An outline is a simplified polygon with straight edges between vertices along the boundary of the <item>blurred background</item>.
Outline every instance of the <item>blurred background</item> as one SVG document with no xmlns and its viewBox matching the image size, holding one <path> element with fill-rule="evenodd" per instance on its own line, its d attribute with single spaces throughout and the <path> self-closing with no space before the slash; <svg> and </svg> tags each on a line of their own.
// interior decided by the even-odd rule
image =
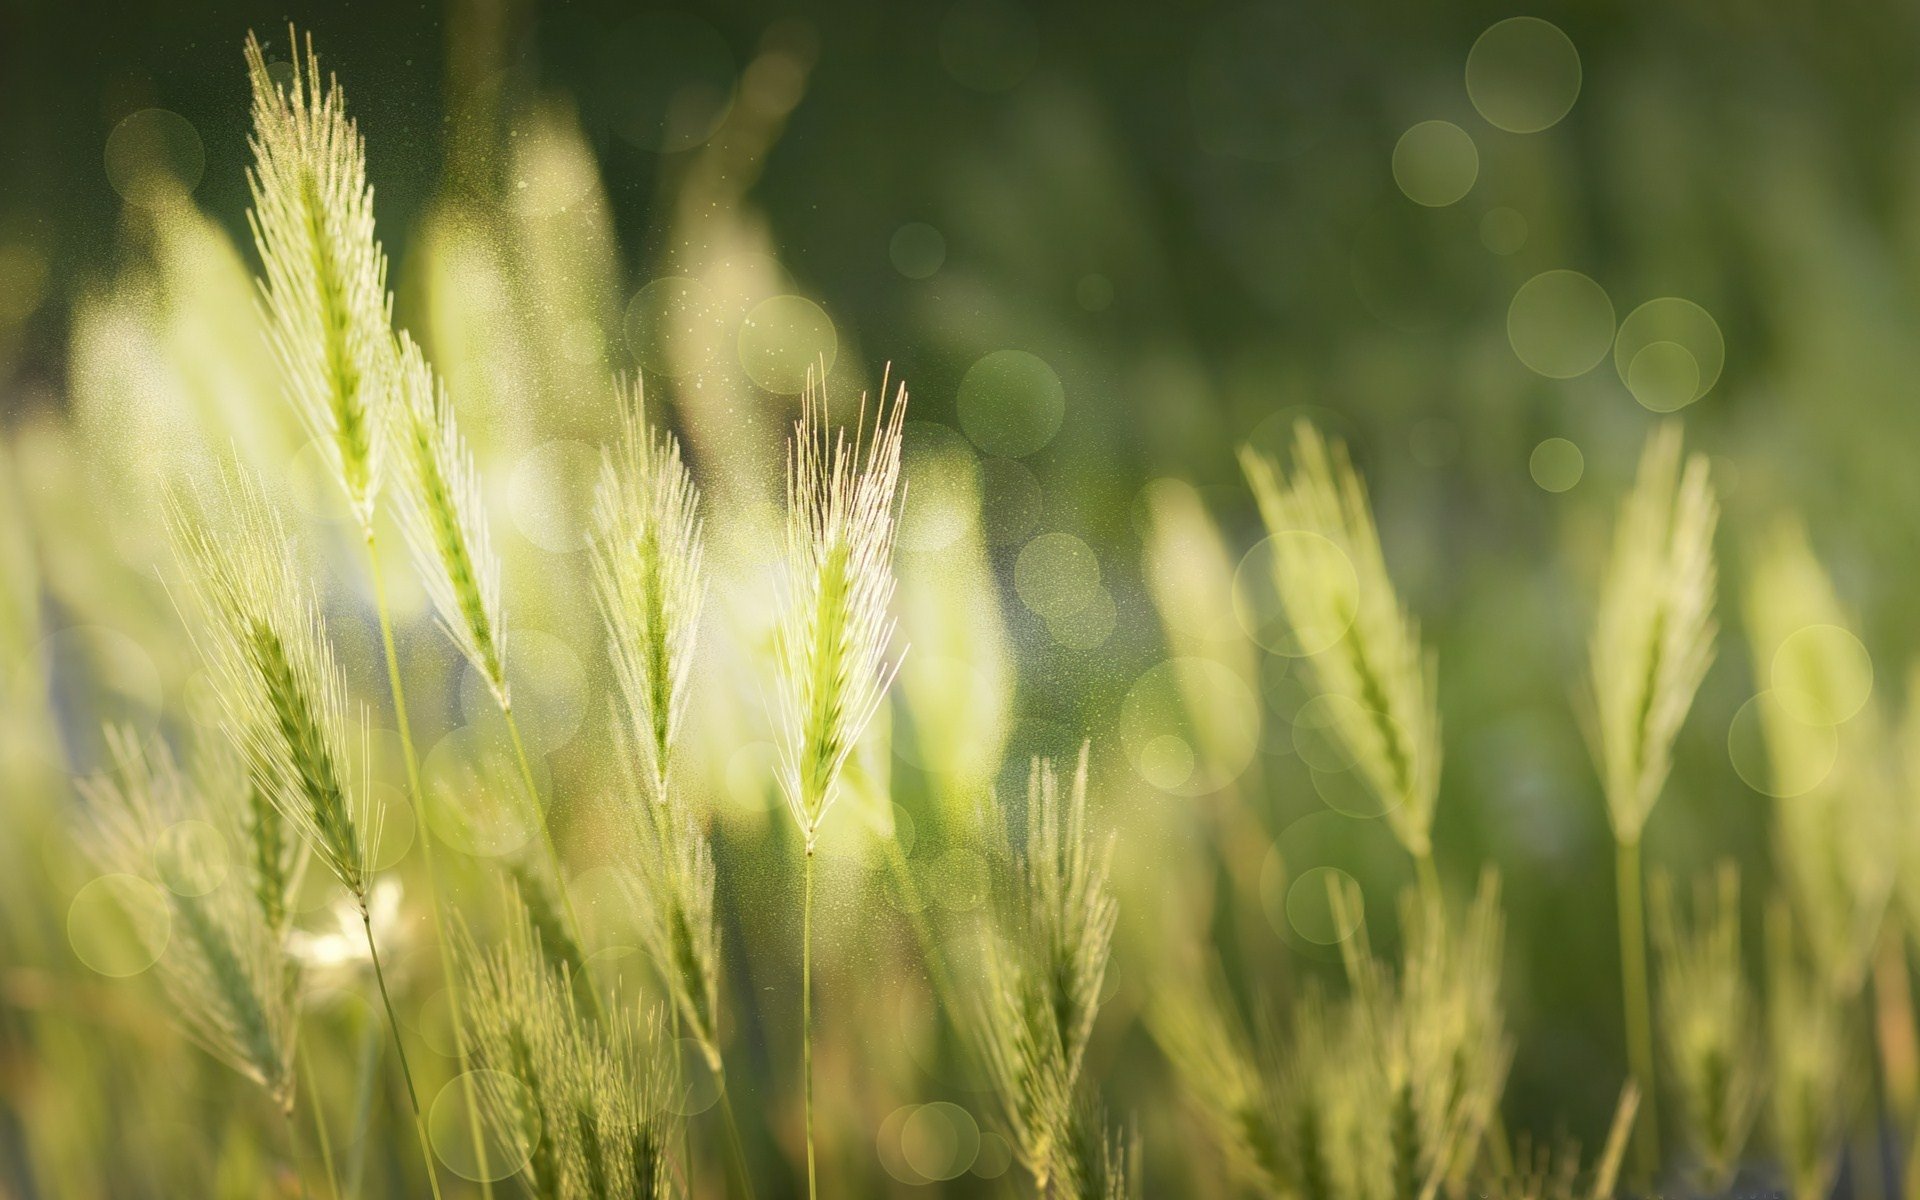
<svg viewBox="0 0 1920 1200">
<path fill-rule="evenodd" d="M 1128 1022 L 1174 941 L 1215 942 L 1248 992 L 1279 992 L 1338 957 L 1285 903 L 1282 873 L 1331 864 L 1358 877 L 1392 945 L 1391 898 L 1410 872 L 1379 821 L 1356 818 L 1293 727 L 1305 695 L 1294 661 L 1263 644 L 1258 519 L 1233 456 L 1242 442 L 1277 451 L 1301 414 L 1346 439 L 1374 494 L 1389 568 L 1438 657 L 1446 758 L 1436 830 L 1441 875 L 1462 895 L 1484 862 L 1502 872 L 1509 916 L 1508 999 L 1518 1046 L 1504 1109 L 1511 1127 L 1599 1139 L 1624 1075 L 1610 833 L 1574 709 L 1614 507 L 1660 414 L 1679 413 L 1723 496 L 1723 640 L 1646 837 L 1650 862 L 1690 871 L 1723 855 L 1766 869 L 1766 774 L 1734 719 L 1757 689 L 1740 637 L 1743 557 L 1784 518 L 1802 520 L 1892 697 L 1912 652 L 1920 361 L 1920 86 L 1909 66 L 1920 11 L 1889 3 L 1648 5 L 931 3 L 72 5 L 13 0 L 0 7 L 0 412 L 5 431 L 8 740 L 12 940 L 5 1003 L 16 1035 L 78 976 L 61 917 L 86 873 L 58 843 L 67 779 L 98 764 L 90 727 L 101 709 L 152 730 L 185 718 L 194 675 L 156 565 L 167 562 L 151 481 L 230 442 L 278 476 L 309 517 L 352 541 L 283 403 L 251 309 L 245 32 L 284 59 L 288 19 L 310 34 L 362 126 L 400 324 L 423 339 L 480 449 L 554 778 L 590 778 L 605 698 L 578 530 L 616 371 L 639 369 L 729 528 L 752 530 L 778 500 L 781 444 L 807 364 L 825 360 L 845 404 L 889 369 L 911 391 L 902 601 L 909 654 L 891 754 L 897 817 L 919 822 L 936 903 L 964 911 L 974 864 L 939 842 L 939 809 L 1024 776 L 1027 756 L 1094 740 L 1097 819 L 1117 829 L 1123 936 L 1100 1065 L 1115 1113 L 1140 1115 L 1148 1150 L 1181 1134 L 1151 1042 Z M 910 1062 L 882 1075 L 824 1067 L 849 1128 L 833 1153 L 876 1194 L 938 1180 L 871 1132 L 943 1088 L 985 1122 L 967 1084 Z M 713 802 L 744 847 L 785 818 L 764 784 L 765 734 L 714 725 Z M 414 596 L 407 645 L 443 685 L 436 733 L 456 737 L 476 695 Z M 882 955 L 850 913 L 827 941 L 823 1012 Z M 20 1099 L 47 1088 L 19 1038 L 0 1042 L 0 1088 L 15 1096 L 0 1155 L 24 1151 Z M 722 555 L 751 577 L 764 545 L 745 532 Z M 889 1037 L 829 1014 L 853 1045 Z M 367 650 L 364 618 L 338 636 Z"/>
</svg>

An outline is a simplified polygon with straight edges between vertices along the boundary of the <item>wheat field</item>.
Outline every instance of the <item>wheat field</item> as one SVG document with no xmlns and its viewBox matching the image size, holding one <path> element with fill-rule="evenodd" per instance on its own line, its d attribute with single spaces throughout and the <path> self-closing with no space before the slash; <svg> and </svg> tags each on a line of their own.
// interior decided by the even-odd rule
<svg viewBox="0 0 1920 1200">
<path fill-rule="evenodd" d="M 480 1197 L 1255 1196 L 1310 1200 L 1595 1200 L 1615 1196 L 1920 1197 L 1920 667 L 1907 680 L 1906 418 L 1816 397 L 1829 387 L 1904 406 L 1911 335 L 1897 294 L 1865 316 L 1833 296 L 1870 272 L 1802 160 L 1770 177 L 1778 278 L 1708 309 L 1667 289 L 1687 268 L 1605 268 L 1555 225 L 1580 205 L 1527 183 L 1618 100 L 1631 54 L 1534 16 L 1480 16 L 1446 53 L 1456 97 L 1367 151 L 1393 212 L 1332 269 L 1370 323 L 1319 368 L 1185 346 L 1171 299 L 1206 271 L 1144 247 L 1127 153 L 1040 52 L 1067 36 L 1037 9 L 960 0 L 930 34 L 951 84 L 1022 107 L 951 180 L 955 216 L 863 233 L 911 316 L 867 330 L 809 282 L 872 273 L 832 258 L 872 202 L 799 187 L 811 154 L 881 115 L 834 92 L 871 51 L 832 20 L 777 19 L 732 42 L 687 14 L 659 16 L 608 51 L 671 78 L 612 116 L 535 76 L 482 4 L 448 19 L 448 138 L 422 167 L 420 113 L 360 98 L 427 86 L 432 66 L 371 54 L 327 17 L 222 29 L 218 120 L 140 106 L 114 122 L 102 158 L 116 203 L 114 267 L 68 278 L 1 214 L 0 381 L 57 359 L 57 385 L 0 394 L 0 1197 Z M 1337 170 L 1329 133 L 1250 80 L 1297 60 L 1296 37 L 1355 45 L 1270 9 L 1207 20 L 1184 87 L 1213 167 Z M 689 77 L 717 39 L 739 53 L 719 93 Z M 1494 269 L 1418 241 L 1462 236 Z M 1684 264 L 1688 250 L 1648 234 L 1644 257 Z M 1485 309 L 1458 331 L 1426 320 L 1461 304 Z M 1250 288 L 1290 288 L 1281 253 Z"/>
</svg>

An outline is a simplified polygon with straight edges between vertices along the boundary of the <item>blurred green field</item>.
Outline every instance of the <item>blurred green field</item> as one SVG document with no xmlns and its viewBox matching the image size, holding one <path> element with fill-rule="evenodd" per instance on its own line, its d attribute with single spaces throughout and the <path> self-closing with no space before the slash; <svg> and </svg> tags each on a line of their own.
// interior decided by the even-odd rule
<svg viewBox="0 0 1920 1200">
<path fill-rule="evenodd" d="M 643 381 L 649 417 L 679 438 L 702 496 L 708 589 L 676 780 L 714 859 L 720 1050 L 742 1150 L 734 1159 L 700 1044 L 673 1020 L 675 1188 L 701 1195 L 806 1194 L 800 1046 L 802 839 L 781 789 L 778 669 L 788 443 L 810 370 L 825 369 L 833 419 L 866 418 L 905 382 L 893 678 L 822 831 L 813 930 L 814 1115 L 821 1195 L 1034 1194 L 974 1026 L 988 976 L 978 934 L 1012 860 L 991 832 L 996 795 L 1022 838 L 1031 761 L 1089 755 L 1087 847 L 1107 847 L 1118 926 L 1074 1094 L 1098 1095 L 1139 1195 L 1376 1194 L 1236 1168 L 1181 1063 L 1171 1009 L 1210 979 L 1264 1044 L 1275 1113 L 1314 1066 L 1294 1022 L 1352 992 L 1360 944 L 1410 977 L 1438 912 L 1463 921 L 1485 872 L 1498 877 L 1492 1111 L 1424 1194 L 1563 1195 L 1514 1178 L 1517 1147 L 1570 1138 L 1599 1156 L 1630 1076 L 1634 982 L 1623 980 L 1615 831 L 1588 721 L 1594 675 L 1646 676 L 1593 644 L 1618 525 L 1645 446 L 1673 427 L 1718 497 L 1715 655 L 1678 727 L 1638 851 L 1649 892 L 1652 1077 L 1620 1186 L 1708 1190 L 1678 1057 L 1689 1036 L 1743 1046 L 1720 1086 L 1753 1091 L 1737 1188 L 1911 1196 L 1919 1186 L 1920 1058 L 1911 989 L 1920 918 L 1920 696 L 1911 691 L 1919 242 L 1914 13 L 1898 5 L 1444 6 L 879 4 L 632 6 L 465 1 L 438 9 L 10 5 L 0 17 L 0 1110 L 0 1197 L 429 1194 L 357 912 L 319 861 L 306 866 L 287 943 L 301 966 L 295 1138 L 259 1090 L 192 1042 L 156 979 L 179 889 L 130 886 L 87 854 L 112 727 L 193 767 L 232 741 L 165 499 L 236 464 L 261 480 L 320 608 L 367 746 L 356 785 L 384 807 L 372 910 L 441 1188 L 451 1197 L 522 1186 L 471 1160 L 450 920 L 499 947 L 547 870 L 491 681 L 448 636 L 392 512 L 375 521 L 424 795 L 410 789 L 362 533 L 275 360 L 249 216 L 248 30 L 286 83 L 289 15 L 338 78 L 363 135 L 393 314 L 448 389 L 498 557 L 514 709 L 559 855 L 587 987 L 667 1021 L 674 1010 L 623 879 L 635 795 L 589 546 L 603 449 L 623 433 L 615 376 Z M 1275 537 L 1238 456 L 1246 446 L 1295 480 L 1298 421 L 1346 444 L 1378 525 L 1385 608 L 1418 621 L 1409 662 L 1435 662 L 1431 884 L 1331 702 Z M 1724 863 L 1740 873 L 1727 1028 L 1681 1020 L 1660 895 L 1710 895 Z M 248 867 L 233 830 L 169 827 L 224 879 Z M 1806 1148 L 1779 1129 L 1789 1083 L 1817 1094 Z"/>
</svg>

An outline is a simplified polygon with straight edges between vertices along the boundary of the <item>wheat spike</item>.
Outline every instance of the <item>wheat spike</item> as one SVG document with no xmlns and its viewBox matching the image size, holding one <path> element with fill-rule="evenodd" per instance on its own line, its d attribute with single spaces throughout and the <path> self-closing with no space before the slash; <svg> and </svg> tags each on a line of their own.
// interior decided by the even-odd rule
<svg viewBox="0 0 1920 1200">
<path fill-rule="evenodd" d="M 621 879 L 647 951 L 657 965 L 679 1014 L 700 1046 L 711 1070 L 720 1070 L 718 1022 L 719 937 L 714 914 L 715 868 L 710 846 L 694 815 L 675 805 L 656 813 L 653 819 L 641 822 L 637 837 L 622 860 Z"/>
<path fill-rule="evenodd" d="M 1803 793 L 1782 798 L 1774 807 L 1774 854 L 1812 954 L 1837 995 L 1849 998 L 1863 985 L 1900 870 L 1901 796 L 1893 738 L 1879 704 L 1869 695 L 1859 711 L 1836 726 L 1802 721 L 1780 700 L 1760 708 L 1761 726 L 1775 780 L 1809 780 Z M 1777 660 L 1795 633 L 1819 625 L 1853 632 L 1857 625 L 1840 600 L 1832 582 L 1797 523 L 1784 522 L 1772 530 L 1755 555 L 1743 605 L 1753 661 L 1763 683 L 1772 683 Z M 1802 704 L 1833 686 L 1831 661 L 1789 660 L 1776 665 L 1792 668 L 1787 685 L 1802 694 Z"/>
<path fill-rule="evenodd" d="M 1108 886 L 1109 852 L 1092 847 L 1086 826 L 1087 748 L 1083 747 L 1073 777 L 1065 789 L 1051 763 L 1037 759 L 1030 774 L 1024 847 L 1016 852 L 1009 840 L 1007 815 L 995 799 L 989 804 L 987 850 L 999 876 L 991 900 L 991 924 L 984 942 L 985 990 L 974 1015 L 973 1033 L 1019 1156 L 1043 1192 L 1063 1166 L 1078 1096 L 1077 1085 L 1098 1010 L 1118 907 Z"/>
<path fill-rule="evenodd" d="M 169 844 L 164 835 L 182 820 L 212 821 L 224 836 L 234 832 L 224 813 L 194 790 L 163 748 L 150 755 L 131 731 L 107 731 L 115 770 L 83 782 L 81 789 L 95 812 L 84 842 L 99 868 L 147 879 L 167 901 L 173 934 L 156 967 L 183 1031 L 208 1052 L 262 1087 L 284 1113 L 294 1103 L 295 976 L 280 936 L 248 889 L 230 879 L 194 895 L 182 890 L 179 881 L 205 871 L 209 864 L 184 857 L 193 851 Z"/>
<path fill-rule="evenodd" d="M 284 88 L 269 75 L 261 43 L 250 33 L 245 50 L 252 90 L 252 166 L 248 174 L 253 204 L 248 216 L 265 272 L 262 290 L 271 343 L 306 432 L 316 441 L 363 528 L 371 530 L 385 450 L 379 398 L 388 384 L 393 350 L 386 260 L 375 234 L 364 141 L 346 111 L 343 93 L 331 76 L 324 83 L 310 37 L 302 56 L 292 29 L 292 78 Z"/>
<path fill-rule="evenodd" d="M 365 721 L 350 726 L 346 685 L 333 654 L 319 606 L 295 565 L 293 548 L 282 522 L 251 477 L 236 467 L 224 473 L 217 513 L 202 505 L 198 497 L 177 490 L 169 498 L 168 521 L 181 565 L 206 621 L 200 641 L 226 725 L 256 786 L 355 898 L 364 904 L 372 875 L 381 813 L 377 792 L 353 774 L 350 740 L 364 751 Z"/>
<path fill-rule="evenodd" d="M 1788 908 L 1776 902 L 1768 911 L 1767 1015 L 1772 1133 L 1776 1149 L 1784 1163 L 1793 1200 L 1816 1200 L 1829 1194 L 1845 1144 L 1850 1079 L 1857 1068 L 1849 1053 L 1850 1036 L 1841 1008 L 1817 965 L 1808 962 L 1798 944 Z"/>
<path fill-rule="evenodd" d="M 479 672 L 503 708 L 510 706 L 504 667 L 505 639 L 501 606 L 501 564 L 492 548 L 477 465 L 459 430 L 450 397 L 410 336 L 400 335 L 393 415 L 399 515 L 415 564 L 445 630 L 475 670 Z"/>
<path fill-rule="evenodd" d="M 1681 1097 L 1683 1118 L 1702 1172 L 1701 1186 L 1708 1192 L 1722 1192 L 1731 1184 L 1764 1094 L 1759 1068 L 1760 1050 L 1758 1005 L 1743 968 L 1740 943 L 1739 875 L 1733 863 L 1725 863 L 1696 889 L 1691 925 L 1683 923 L 1665 877 L 1656 877 L 1653 893 L 1653 928 L 1659 955 L 1659 997 L 1660 1029 L 1672 1075 Z"/>
<path fill-rule="evenodd" d="M 1154 999 L 1147 1015 L 1150 1030 L 1178 1076 L 1181 1089 L 1234 1169 L 1263 1196 L 1277 1197 L 1287 1189 L 1287 1164 L 1282 1153 L 1279 1118 L 1273 1088 L 1219 981 L 1178 967 L 1166 973 L 1172 981 Z"/>
<path fill-rule="evenodd" d="M 673 1073 L 658 1020 L 641 1020 L 615 1003 L 607 1020 L 593 1022 L 579 1009 L 572 981 L 553 965 L 524 906 L 512 899 L 504 937 L 490 949 L 481 951 L 470 931 L 462 930 L 461 941 L 473 998 L 477 1059 L 489 1072 L 481 1097 L 488 1119 L 506 1143 L 527 1149 L 523 1178 L 532 1196 L 554 1200 L 597 1200 L 602 1197 L 667 1197 L 674 1194 L 669 1155 L 677 1139 L 671 1105 Z"/>
<path fill-rule="evenodd" d="M 614 386 L 623 421 L 620 445 L 605 454 L 596 493 L 592 553 L 598 602 L 606 625 L 616 680 L 632 726 L 632 744 L 641 756 L 644 778 L 658 803 L 666 800 L 670 757 L 684 715 L 705 589 L 698 492 L 682 459 L 679 443 L 670 433 L 656 431 L 647 421 L 643 388 L 637 377 L 631 385 L 619 379 Z"/>
<path fill-rule="evenodd" d="M 1635 844 L 1668 776 L 1672 744 L 1713 658 L 1717 628 L 1713 613 L 1716 571 L 1711 545 L 1719 513 L 1703 455 L 1694 454 L 1683 463 L 1679 425 L 1666 423 L 1648 438 L 1634 488 L 1622 504 L 1590 649 L 1592 734 L 1612 826 L 1619 842 Z"/>
<path fill-rule="evenodd" d="M 1441 761 L 1435 661 L 1421 646 L 1418 626 L 1399 601 L 1387 571 L 1365 489 L 1340 443 L 1328 444 L 1312 424 L 1296 424 L 1291 477 L 1247 446 L 1239 454 L 1269 536 L 1275 538 L 1274 581 L 1289 622 L 1302 642 L 1319 691 L 1352 701 L 1334 706 L 1334 729 L 1383 806 L 1396 837 L 1416 860 L 1428 861 Z"/>
<path fill-rule="evenodd" d="M 789 445 L 786 585 L 783 611 L 775 636 L 779 705 L 780 782 L 811 856 L 821 822 L 837 796 L 841 772 L 860 735 L 885 697 L 900 660 L 888 657 L 896 623 L 888 610 L 895 586 L 892 564 L 906 391 L 902 384 L 889 404 L 883 391 L 870 431 L 861 412 L 851 436 L 830 426 L 824 379 L 810 373 L 800 417 Z"/>
</svg>

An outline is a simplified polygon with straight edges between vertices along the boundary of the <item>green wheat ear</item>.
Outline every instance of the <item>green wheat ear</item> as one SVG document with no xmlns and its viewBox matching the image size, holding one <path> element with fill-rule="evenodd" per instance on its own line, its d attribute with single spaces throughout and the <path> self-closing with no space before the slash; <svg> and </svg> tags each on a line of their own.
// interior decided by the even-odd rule
<svg viewBox="0 0 1920 1200">
<path fill-rule="evenodd" d="M 1100 1002 L 1118 910 L 1108 882 L 1110 854 L 1093 846 L 1086 826 L 1087 750 L 1084 746 L 1073 775 L 1065 787 L 1050 761 L 1036 760 L 1030 775 L 1023 847 L 1014 850 L 1006 812 L 996 798 L 988 802 L 986 847 L 997 876 L 990 903 L 990 923 L 983 940 L 985 988 L 972 1013 L 971 1033 L 995 1092 L 1017 1154 L 1043 1193 L 1067 1166 L 1079 1081 Z"/>
<path fill-rule="evenodd" d="M 1659 952 L 1659 998 L 1660 1030 L 1671 1074 L 1680 1095 L 1686 1129 L 1699 1163 L 1702 1187 L 1709 1192 L 1723 1192 L 1732 1182 L 1765 1092 L 1761 1077 L 1758 1003 L 1743 967 L 1740 936 L 1739 873 L 1730 861 L 1697 885 L 1690 924 L 1677 911 L 1668 879 L 1655 876 L 1652 900 L 1654 940 Z"/>
<path fill-rule="evenodd" d="M 1834 724 L 1838 711 L 1814 724 L 1795 714 L 1781 698 L 1783 684 L 1802 705 L 1828 703 L 1844 669 L 1828 655 L 1807 658 L 1800 632 L 1823 628 L 1833 637 L 1852 636 L 1857 627 L 1798 523 L 1783 521 L 1768 533 L 1753 556 L 1743 608 L 1755 672 L 1773 702 L 1757 705 L 1775 791 L 1789 792 L 1774 805 L 1774 860 L 1812 955 L 1837 995 L 1851 998 L 1865 984 L 1886 910 L 1899 879 L 1903 797 L 1893 742 L 1881 704 L 1871 693 L 1871 670 L 1852 684 L 1869 688 L 1855 712 Z"/>
<path fill-rule="evenodd" d="M 475 459 L 459 430 L 450 398 L 413 339 L 403 333 L 399 338 L 393 413 L 399 518 L 415 564 L 444 629 L 470 663 L 485 680 L 503 709 L 509 707 L 501 600 L 501 563 L 493 551 Z"/>
<path fill-rule="evenodd" d="M 366 763 L 364 718 L 353 728 L 352 742 L 361 752 L 350 756 L 347 690 L 317 602 L 295 563 L 294 548 L 280 519 L 250 475 L 233 466 L 222 475 L 220 495 L 209 506 L 194 494 L 177 490 L 169 497 L 168 524 L 188 587 L 203 618 L 204 634 L 198 638 L 226 726 L 256 786 L 349 892 L 364 905 L 371 882 L 381 811 L 377 792 L 363 779 L 355 780 L 353 762 Z"/>
<path fill-rule="evenodd" d="M 906 393 L 902 384 L 889 404 L 884 389 L 869 430 L 862 412 L 851 436 L 830 426 L 824 379 L 810 372 L 800 417 L 789 445 L 785 597 L 775 636 L 781 785 L 811 856 L 821 822 L 837 796 L 841 772 L 860 735 L 883 700 L 899 664 L 888 656 L 896 625 L 888 610 L 896 583 L 892 567 Z"/>
<path fill-rule="evenodd" d="M 477 1060 L 486 1071 L 480 1098 L 488 1120 L 505 1143 L 527 1151 L 522 1180 L 535 1197 L 669 1197 L 675 1195 L 671 1158 L 679 1137 L 672 1101 L 676 1085 L 674 1061 L 659 1021 L 614 1002 L 605 1020 L 590 1020 L 580 1009 L 571 979 L 553 964 L 525 907 L 510 899 L 504 936 L 484 951 L 464 926 L 459 939 L 472 997 Z"/>
<path fill-rule="evenodd" d="M 1672 745 L 1713 657 L 1717 628 L 1713 614 L 1716 571 L 1711 544 L 1719 515 L 1704 456 L 1693 454 L 1683 463 L 1680 426 L 1667 423 L 1649 438 L 1632 492 L 1622 504 L 1590 648 L 1591 704 L 1589 724 L 1615 838 L 1634 845 L 1668 776 Z"/>
<path fill-rule="evenodd" d="M 1836 1176 L 1847 1126 L 1851 1080 L 1858 1068 L 1850 1053 L 1850 1036 L 1842 1009 L 1820 967 L 1803 952 L 1787 905 L 1776 900 L 1767 911 L 1767 1017 L 1771 1130 L 1776 1150 L 1784 1164 L 1793 1200 L 1813 1200 L 1828 1195 Z"/>
<path fill-rule="evenodd" d="M 165 834 L 186 819 L 207 821 L 228 838 L 236 832 L 221 805 L 210 803 L 187 781 L 164 748 L 149 753 L 131 731 L 107 731 L 115 769 L 81 783 L 94 815 L 82 843 L 100 869 L 146 879 L 168 905 L 172 935 L 156 966 L 179 1025 L 194 1042 L 263 1089 L 284 1113 L 294 1104 L 295 975 L 278 930 L 249 889 L 236 880 L 219 880 L 213 863 L 197 857 L 205 848 L 169 842 Z"/>
<path fill-rule="evenodd" d="M 1282 1151 L 1281 1127 L 1272 1084 L 1262 1071 L 1254 1046 L 1235 1013 L 1217 970 L 1208 973 L 1178 967 L 1166 973 L 1169 981 L 1156 994 L 1148 1011 L 1148 1027 L 1177 1074 L 1183 1096 L 1200 1116 L 1210 1136 L 1236 1172 L 1262 1196 L 1277 1196 L 1287 1192 L 1288 1166 Z"/>
<path fill-rule="evenodd" d="M 632 746 L 641 758 L 642 776 L 658 803 L 666 802 L 670 760 L 686 707 L 705 589 L 699 496 L 674 435 L 654 429 L 647 420 L 643 387 L 638 378 L 616 381 L 615 394 L 623 422 L 619 445 L 605 453 L 596 492 L 592 553 L 598 602 L 607 631 L 616 680 L 630 721 Z"/>
<path fill-rule="evenodd" d="M 249 33 L 246 55 L 252 91 L 251 229 L 266 273 L 261 287 L 271 342 L 298 414 L 346 495 L 363 529 L 371 530 L 385 448 L 379 398 L 387 386 L 392 354 L 391 311 L 386 258 L 375 236 L 364 141 L 346 112 L 344 95 L 330 76 L 324 83 L 309 36 L 303 54 L 290 27 L 294 52 L 290 77 L 283 86 L 269 73 L 261 43 Z"/>
<path fill-rule="evenodd" d="M 1273 579 L 1290 626 L 1321 693 L 1340 698 L 1329 708 L 1333 729 L 1383 806 L 1394 834 L 1417 862 L 1427 863 L 1442 760 L 1434 658 L 1421 647 L 1418 625 L 1399 601 L 1386 568 L 1365 487 L 1340 443 L 1329 444 L 1313 425 L 1303 420 L 1295 426 L 1292 476 L 1247 446 L 1239 454 L 1274 549 Z"/>
</svg>

